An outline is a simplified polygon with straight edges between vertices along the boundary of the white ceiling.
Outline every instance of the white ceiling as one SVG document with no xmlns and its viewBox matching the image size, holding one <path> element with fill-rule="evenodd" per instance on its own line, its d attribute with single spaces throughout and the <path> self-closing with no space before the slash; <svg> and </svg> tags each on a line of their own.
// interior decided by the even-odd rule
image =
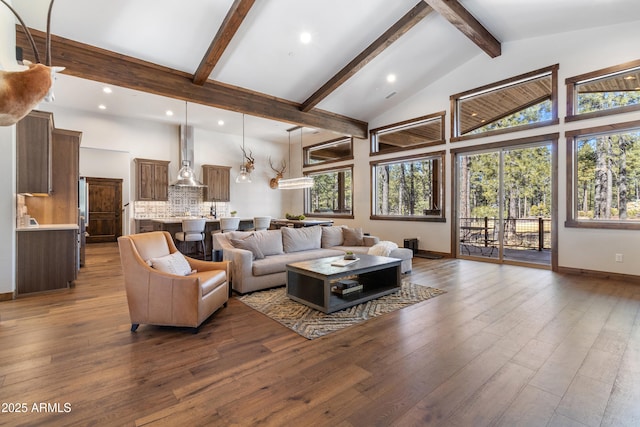
<svg viewBox="0 0 640 427">
<path fill-rule="evenodd" d="M 298 103 L 304 101 L 414 6 L 418 0 L 257 0 L 210 76 L 214 80 Z M 100 2 L 80 0 L 56 0 L 52 16 L 52 33 L 67 38 L 189 73 L 194 73 L 234 0 L 113 0 Z M 372 119 L 403 101 L 477 55 L 487 55 L 441 16 L 434 11 L 319 104 L 317 108 L 365 121 Z M 458 0 L 502 43 L 550 34 L 640 20 L 640 0 Z M 101 84 L 61 75 L 55 85 L 56 108 L 71 108 L 95 111 L 100 103 L 108 108 L 101 113 L 177 123 L 184 122 L 184 102 L 120 88 L 109 95 L 103 93 Z M 242 118 L 240 114 L 189 103 L 189 124 L 237 134 L 242 130 Z M 287 130 L 293 125 L 252 117 L 246 117 L 247 136 L 287 142 Z M 12 4 L 28 26 L 44 31 L 49 0 L 13 0 Z M 303 30 L 312 34 L 312 42 L 301 44 L 298 37 Z M 391 73 L 397 76 L 395 83 L 387 83 L 386 76 Z M 171 119 L 164 114 L 167 108 L 176 112 Z M 218 119 L 225 120 L 225 127 L 217 126 Z"/>
</svg>

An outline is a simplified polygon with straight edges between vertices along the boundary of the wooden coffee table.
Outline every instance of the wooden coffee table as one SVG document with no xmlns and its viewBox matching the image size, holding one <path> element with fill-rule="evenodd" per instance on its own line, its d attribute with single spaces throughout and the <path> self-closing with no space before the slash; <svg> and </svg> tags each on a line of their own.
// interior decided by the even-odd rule
<svg viewBox="0 0 640 427">
<path fill-rule="evenodd" d="M 358 261 L 345 267 L 332 266 L 331 263 L 344 258 L 340 256 L 293 263 L 287 265 L 287 278 L 286 291 L 289 298 L 323 312 L 328 313 L 340 310 L 398 291 L 401 286 L 401 259 L 361 254 L 357 254 Z M 332 292 L 331 288 L 340 280 L 346 278 L 355 280 L 362 285 L 362 290 L 344 296 Z"/>
</svg>

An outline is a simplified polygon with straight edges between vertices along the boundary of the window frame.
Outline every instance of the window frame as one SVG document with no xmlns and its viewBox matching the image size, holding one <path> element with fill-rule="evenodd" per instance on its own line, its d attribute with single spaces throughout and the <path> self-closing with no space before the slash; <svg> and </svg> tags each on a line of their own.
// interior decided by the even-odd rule
<svg viewBox="0 0 640 427">
<path fill-rule="evenodd" d="M 618 114 L 635 111 L 640 111 L 640 104 L 625 106 L 611 109 L 579 114 L 576 113 L 577 103 L 577 88 L 579 84 L 589 80 L 595 80 L 608 76 L 606 75 L 620 74 L 640 67 L 640 60 L 636 60 L 629 62 L 567 78 L 565 81 L 567 93 L 567 110 L 565 120 L 567 122 L 589 119 L 608 116 Z"/>
<path fill-rule="evenodd" d="M 344 137 L 337 138 L 330 140 L 317 143 L 309 146 L 303 147 L 303 167 L 311 167 L 333 163 L 338 162 L 353 160 L 354 159 L 353 142 L 353 137 L 349 136 L 342 136 Z M 342 141 L 346 141 L 347 140 L 349 141 L 350 149 L 350 155 L 343 158 L 333 160 L 321 161 L 323 162 L 310 163 L 309 160 L 312 149 L 322 148 L 324 146 L 330 146 Z"/>
<path fill-rule="evenodd" d="M 445 121 L 446 110 L 415 118 L 387 125 L 370 130 L 369 135 L 370 147 L 370 156 L 376 156 L 422 148 L 445 144 Z M 409 127 L 413 124 L 419 125 L 421 122 L 434 121 L 438 119 L 440 122 L 440 138 L 436 140 L 407 147 L 402 147 L 383 150 L 377 149 L 377 136 L 380 132 L 384 133 L 395 128 L 401 129 Z"/>
<path fill-rule="evenodd" d="M 343 165 L 329 168 L 317 169 L 304 172 L 304 176 L 309 177 L 316 175 L 326 174 L 329 172 L 350 171 L 351 175 L 351 189 L 350 187 L 352 201 L 351 202 L 351 211 L 349 214 L 329 213 L 321 213 L 309 212 L 310 208 L 310 196 L 311 188 L 304 189 L 303 198 L 303 209 L 305 217 L 339 218 L 346 219 L 354 219 L 354 188 L 354 165 L 352 164 Z"/>
<path fill-rule="evenodd" d="M 608 134 L 627 131 L 640 130 L 640 120 L 636 120 L 626 122 L 568 131 L 565 133 L 566 141 L 566 190 L 567 198 L 565 227 L 570 228 L 605 229 L 634 230 L 640 230 L 640 221 L 614 220 L 586 220 L 577 218 L 578 196 L 576 185 L 577 170 L 578 166 L 575 157 L 577 140 L 584 137 L 593 136 L 600 134 Z"/>
<path fill-rule="evenodd" d="M 370 161 L 370 220 L 407 221 L 434 222 L 446 222 L 445 211 L 446 202 L 445 181 L 445 160 L 446 150 L 427 152 L 408 156 L 379 159 Z M 379 215 L 375 213 L 376 195 L 377 188 L 376 181 L 376 167 L 381 165 L 403 163 L 406 161 L 415 161 L 423 159 L 435 159 L 439 160 L 438 188 L 440 205 L 440 215 L 416 215 L 412 216 L 406 215 Z"/>
<path fill-rule="evenodd" d="M 551 66 L 543 68 L 486 85 L 450 96 L 451 120 L 451 142 L 455 142 L 487 137 L 488 136 L 499 135 L 550 126 L 559 124 L 558 107 L 558 75 L 559 63 Z M 488 131 L 478 134 L 460 135 L 459 115 L 459 101 L 463 98 L 467 98 L 476 95 L 497 90 L 517 84 L 527 80 L 531 80 L 549 73 L 551 80 L 551 119 L 535 123 Z"/>
</svg>

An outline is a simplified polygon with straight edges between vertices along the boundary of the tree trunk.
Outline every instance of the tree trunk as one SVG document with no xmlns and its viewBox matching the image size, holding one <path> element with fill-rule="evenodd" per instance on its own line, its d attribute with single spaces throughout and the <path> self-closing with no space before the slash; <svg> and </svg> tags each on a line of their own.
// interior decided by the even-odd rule
<svg viewBox="0 0 640 427">
<path fill-rule="evenodd" d="M 607 218 L 607 191 L 608 187 L 607 158 L 606 159 L 608 150 L 606 149 L 608 138 L 600 137 L 596 139 L 596 154 L 595 177 L 595 187 L 594 218 L 597 219 Z"/>
<path fill-rule="evenodd" d="M 381 192 L 382 192 L 381 196 L 381 200 L 380 213 L 383 215 L 389 215 L 389 183 L 390 179 L 389 175 L 389 167 L 390 166 L 386 165 L 381 168 L 381 177 L 382 185 Z"/>
<path fill-rule="evenodd" d="M 620 161 L 619 170 L 618 185 L 619 219 L 623 220 L 627 219 L 627 174 L 626 155 L 628 144 L 627 137 L 621 137 L 620 143 Z"/>
</svg>

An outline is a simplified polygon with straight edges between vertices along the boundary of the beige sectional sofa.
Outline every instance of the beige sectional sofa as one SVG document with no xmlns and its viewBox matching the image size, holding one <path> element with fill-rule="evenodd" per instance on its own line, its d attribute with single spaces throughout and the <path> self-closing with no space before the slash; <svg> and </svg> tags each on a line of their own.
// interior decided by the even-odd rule
<svg viewBox="0 0 640 427">
<path fill-rule="evenodd" d="M 331 256 L 343 256 L 348 250 L 357 253 L 368 253 L 370 249 L 380 241 L 377 237 L 363 235 L 361 229 L 336 226 L 323 227 L 314 226 L 302 228 L 284 228 L 273 230 L 249 231 L 237 231 L 213 234 L 213 242 L 214 250 L 222 250 L 224 261 L 231 261 L 231 278 L 233 289 L 242 294 L 258 290 L 284 285 L 286 281 L 286 264 Z M 387 256 L 402 259 L 401 271 L 405 273 L 411 271 L 413 253 L 410 249 L 394 248 Z"/>
</svg>

